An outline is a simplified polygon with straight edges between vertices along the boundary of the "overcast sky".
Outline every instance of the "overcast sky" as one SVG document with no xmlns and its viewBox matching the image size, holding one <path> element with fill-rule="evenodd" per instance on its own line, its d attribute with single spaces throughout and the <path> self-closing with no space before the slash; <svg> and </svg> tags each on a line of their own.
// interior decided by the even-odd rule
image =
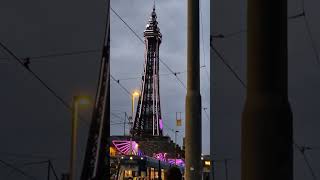
<svg viewBox="0 0 320 180">
<path fill-rule="evenodd" d="M 58 172 L 66 172 L 68 168 L 70 133 L 70 112 L 33 77 L 27 71 L 1 50 L 0 55 L 0 79 L 2 83 L 0 97 L 1 120 L 0 133 L 0 158 L 17 166 L 40 179 L 46 178 L 46 165 L 23 166 L 24 163 L 44 160 L 51 158 Z M 104 1 L 67 0 L 30 0 L 26 1 L 12 0 L 2 0 L 0 4 L 0 41 L 5 44 L 20 57 L 36 56 L 76 51 L 101 49 L 104 27 Z M 320 64 L 316 60 L 303 18 L 289 21 L 289 95 L 294 117 L 294 131 L 295 141 L 299 144 L 319 147 L 319 120 Z M 214 83 L 213 87 L 214 103 L 214 142 L 217 158 L 232 158 L 229 164 L 229 179 L 234 180 L 240 179 L 240 124 L 245 92 L 241 85 L 218 59 L 215 55 L 211 54 L 213 66 Z M 97 81 L 100 57 L 99 53 L 92 54 L 34 59 L 29 66 L 62 97 L 69 103 L 75 94 L 88 94 L 94 97 Z M 160 47 L 160 58 L 176 72 L 184 72 L 186 68 L 186 0 L 158 0 L 156 7 L 160 29 L 163 35 L 163 41 Z M 144 47 L 116 16 L 111 11 L 111 71 L 115 78 L 122 79 L 141 76 L 142 71 Z M 210 0 L 213 5 L 211 23 L 213 23 L 212 33 L 232 33 L 246 29 L 246 1 L 222 0 Z M 163 65 L 160 65 L 160 77 L 162 113 L 166 124 L 164 133 L 174 137 L 170 128 L 174 128 L 175 112 L 184 112 L 185 90 Z M 112 0 L 111 5 L 141 37 L 153 5 L 152 0 Z M 246 43 L 246 35 L 242 33 L 223 40 L 215 40 L 215 45 L 245 81 Z M 320 27 L 317 23 L 320 16 L 318 9 L 320 5 L 318 0 L 305 0 L 305 9 L 313 38 L 319 53 Z M 118 114 L 122 112 L 130 112 L 130 99 L 118 85 L 112 82 L 111 112 Z M 201 46 L 201 65 L 209 66 L 209 0 L 202 1 L 203 29 L 204 51 Z M 80 167 L 90 119 L 90 110 L 84 110 L 79 126 L 79 167 Z M 301 154 L 295 149 L 295 179 L 312 179 Z M 202 68 L 201 73 L 202 97 L 203 107 L 209 108 L 209 92 L 207 68 Z M 203 153 L 209 153 L 209 123 L 203 111 Z M 320 178 L 319 150 L 306 151 L 316 175 Z M 13 180 L 23 180 L 23 177 L 0 165 L 0 179 Z M 302 11 L 301 1 L 297 0 L 289 0 L 289 16 Z M 139 89 L 141 83 L 138 78 L 133 80 L 123 80 L 119 81 L 129 90 Z M 219 162 L 217 166 L 217 179 L 224 179 L 224 164 Z M 123 126 L 112 126 L 112 134 L 123 134 Z M 181 73 L 179 77 L 186 84 L 186 73 Z M 181 126 L 179 140 L 180 145 L 184 127 Z M 112 121 L 122 121 L 112 116 Z"/>
</svg>

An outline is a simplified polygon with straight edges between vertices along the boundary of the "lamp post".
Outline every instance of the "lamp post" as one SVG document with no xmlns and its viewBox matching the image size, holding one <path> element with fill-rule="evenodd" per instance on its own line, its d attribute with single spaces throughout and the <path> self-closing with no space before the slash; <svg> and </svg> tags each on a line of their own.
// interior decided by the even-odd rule
<svg viewBox="0 0 320 180">
<path fill-rule="evenodd" d="M 177 150 L 176 152 L 177 148 L 177 133 L 180 132 L 176 130 L 175 133 L 175 164 L 176 166 L 177 152 Z"/>
<path fill-rule="evenodd" d="M 75 180 L 76 172 L 76 156 L 77 148 L 76 150 L 77 142 L 77 133 L 78 113 L 78 109 L 84 106 L 86 106 L 90 104 L 90 102 L 89 97 L 83 96 L 75 96 L 73 97 L 72 106 L 72 123 L 71 128 L 72 126 L 71 135 L 71 142 L 70 161 L 70 180 Z"/>
<path fill-rule="evenodd" d="M 132 119 L 133 121 L 134 111 L 134 103 L 135 97 L 137 97 L 141 94 L 137 91 L 134 91 L 132 94 Z"/>
<path fill-rule="evenodd" d="M 131 116 L 130 129 L 131 133 L 129 134 L 131 134 L 130 141 L 130 155 L 132 155 L 132 124 L 134 120 L 134 103 L 135 97 L 137 97 L 141 94 L 137 91 L 134 91 L 132 94 L 132 112 Z"/>
</svg>

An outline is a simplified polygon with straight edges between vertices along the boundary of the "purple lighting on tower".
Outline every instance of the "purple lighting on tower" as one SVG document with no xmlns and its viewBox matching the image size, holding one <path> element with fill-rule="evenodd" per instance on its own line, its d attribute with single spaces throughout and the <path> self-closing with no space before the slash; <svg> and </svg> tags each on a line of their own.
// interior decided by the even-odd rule
<svg viewBox="0 0 320 180">
<path fill-rule="evenodd" d="M 161 131 L 163 128 L 163 123 L 162 119 L 159 119 L 159 124 Z"/>
</svg>

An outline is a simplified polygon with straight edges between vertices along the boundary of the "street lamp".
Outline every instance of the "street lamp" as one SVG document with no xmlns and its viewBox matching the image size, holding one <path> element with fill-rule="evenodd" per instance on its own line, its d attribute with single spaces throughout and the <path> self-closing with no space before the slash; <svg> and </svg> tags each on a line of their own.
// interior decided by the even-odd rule
<svg viewBox="0 0 320 180">
<path fill-rule="evenodd" d="M 132 124 L 134 120 L 134 103 L 135 97 L 139 97 L 140 94 L 139 91 L 136 90 L 131 94 L 132 98 L 132 112 L 130 125 L 130 129 L 131 133 L 129 134 L 131 134 L 130 141 L 130 153 L 132 156 Z"/>
<path fill-rule="evenodd" d="M 175 133 L 175 166 L 176 164 L 177 154 L 176 149 L 177 151 L 177 133 L 180 132 L 176 130 Z"/>
<path fill-rule="evenodd" d="M 139 97 L 140 93 L 138 91 L 134 91 L 132 94 L 132 119 L 133 121 L 134 109 L 134 103 L 135 97 Z"/>
<path fill-rule="evenodd" d="M 70 180 L 75 180 L 76 172 L 76 157 L 77 135 L 77 131 L 78 113 L 78 109 L 83 107 L 87 107 L 90 103 L 90 98 L 86 96 L 75 96 L 73 97 L 72 106 L 72 123 L 71 142 L 70 163 Z"/>
</svg>

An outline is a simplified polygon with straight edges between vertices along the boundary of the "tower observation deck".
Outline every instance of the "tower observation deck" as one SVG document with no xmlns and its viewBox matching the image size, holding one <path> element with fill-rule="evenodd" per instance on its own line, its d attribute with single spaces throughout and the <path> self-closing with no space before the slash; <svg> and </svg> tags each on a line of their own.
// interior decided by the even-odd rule
<svg viewBox="0 0 320 180">
<path fill-rule="evenodd" d="M 142 78 L 141 91 L 138 102 L 132 130 L 131 129 L 132 136 L 163 136 L 162 128 L 163 130 L 163 124 L 161 116 L 160 96 L 159 89 L 159 47 L 161 43 L 162 39 L 162 35 L 158 26 L 157 17 L 155 10 L 155 6 L 153 6 L 153 10 L 144 32 L 145 51 L 144 60 L 144 69 Z"/>
</svg>

